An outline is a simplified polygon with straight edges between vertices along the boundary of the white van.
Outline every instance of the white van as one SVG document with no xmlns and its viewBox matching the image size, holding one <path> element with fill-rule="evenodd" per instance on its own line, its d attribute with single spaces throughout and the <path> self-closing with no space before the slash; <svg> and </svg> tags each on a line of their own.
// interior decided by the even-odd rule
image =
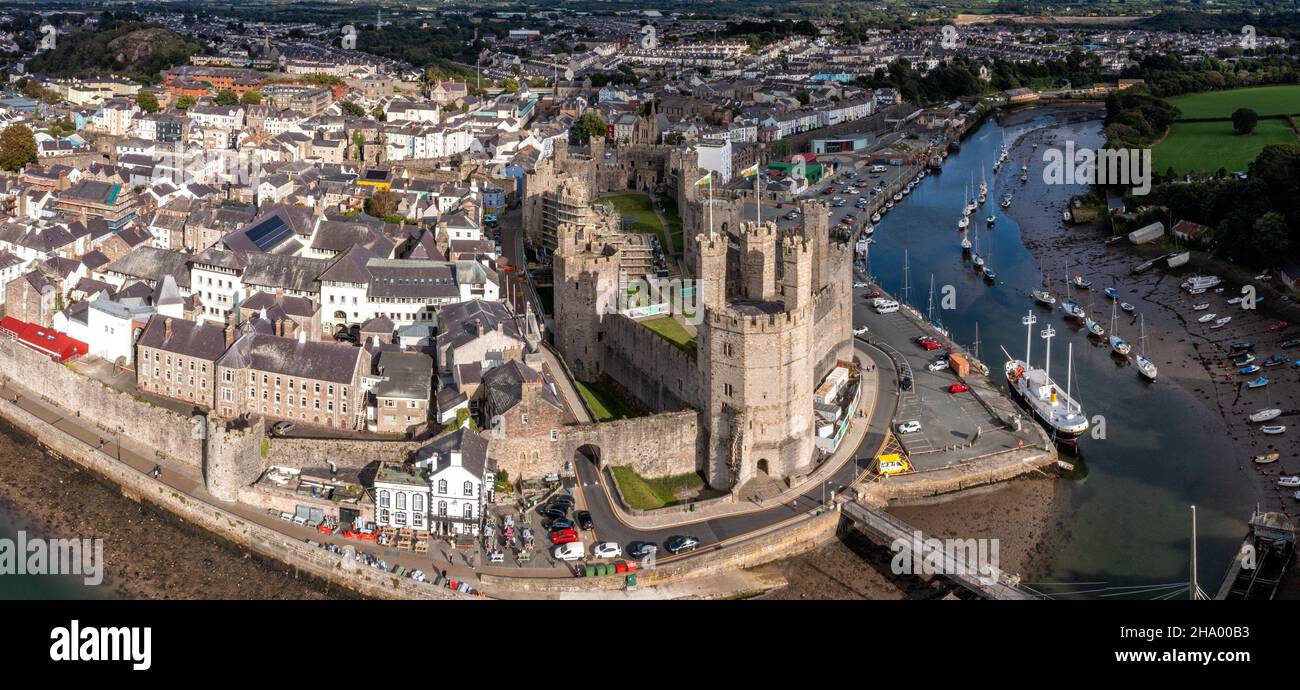
<svg viewBox="0 0 1300 690">
<path fill-rule="evenodd" d="M 887 167 L 883 165 L 873 165 L 871 169 L 871 173 L 883 173 L 887 171 Z"/>
<path fill-rule="evenodd" d="M 555 546 L 553 550 L 553 555 L 557 560 L 566 561 L 574 561 L 585 557 L 585 548 L 582 542 L 570 542 Z"/>
<path fill-rule="evenodd" d="M 886 300 L 874 306 L 878 314 L 885 314 L 897 312 L 899 310 L 899 306 L 898 302 L 890 300 Z"/>
</svg>

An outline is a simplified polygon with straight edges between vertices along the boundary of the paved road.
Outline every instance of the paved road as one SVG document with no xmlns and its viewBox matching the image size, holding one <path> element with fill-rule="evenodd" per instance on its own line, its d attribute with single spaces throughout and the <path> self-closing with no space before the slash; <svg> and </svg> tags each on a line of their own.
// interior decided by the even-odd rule
<svg viewBox="0 0 1300 690">
<path fill-rule="evenodd" d="M 576 464 L 581 502 L 592 515 L 595 526 L 596 541 L 614 541 L 626 547 L 629 542 L 648 541 L 662 545 L 667 538 L 676 535 L 690 535 L 700 538 L 702 548 L 719 544 L 777 524 L 823 505 L 823 488 L 827 492 L 838 490 L 848 485 L 868 467 L 876 451 L 882 446 L 893 415 L 894 403 L 892 397 L 897 389 L 897 380 L 888 358 L 873 349 L 863 348 L 871 358 L 880 374 L 878 389 L 883 392 L 868 421 L 868 430 L 850 461 L 846 462 L 822 484 L 811 488 L 798 498 L 795 507 L 788 504 L 744 514 L 702 520 L 693 524 L 650 530 L 639 530 L 622 522 L 618 519 L 608 496 L 599 483 L 597 468 L 589 459 L 579 459 Z"/>
</svg>

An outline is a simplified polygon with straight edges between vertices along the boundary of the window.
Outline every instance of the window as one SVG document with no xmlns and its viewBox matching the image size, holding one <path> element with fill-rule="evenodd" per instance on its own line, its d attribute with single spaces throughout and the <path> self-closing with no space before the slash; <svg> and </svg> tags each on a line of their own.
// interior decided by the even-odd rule
<svg viewBox="0 0 1300 690">
<path fill-rule="evenodd" d="M 388 507 L 390 504 L 390 491 L 384 490 L 379 492 L 379 505 L 382 507 Z"/>
<path fill-rule="evenodd" d="M 438 481 L 438 493 L 441 495 L 448 495 L 448 484 L 447 480 L 443 479 Z"/>
<path fill-rule="evenodd" d="M 387 524 L 389 521 L 389 511 L 386 509 L 381 509 L 380 512 L 379 522 L 382 524 Z"/>
<path fill-rule="evenodd" d="M 447 517 L 447 501 L 440 501 L 438 505 L 438 515 L 442 517 Z"/>
<path fill-rule="evenodd" d="M 423 494 L 415 493 L 412 497 L 412 509 L 418 513 L 423 512 L 424 508 L 424 503 Z"/>
<path fill-rule="evenodd" d="M 467 503 L 464 507 L 464 518 L 469 519 L 473 519 L 474 515 L 474 508 L 473 504 Z"/>
<path fill-rule="evenodd" d="M 467 496 L 473 496 L 473 483 L 470 481 L 465 481 L 463 487 L 463 494 Z"/>
<path fill-rule="evenodd" d="M 406 492 L 396 492 L 396 505 L 395 507 L 399 510 L 406 510 Z"/>
</svg>

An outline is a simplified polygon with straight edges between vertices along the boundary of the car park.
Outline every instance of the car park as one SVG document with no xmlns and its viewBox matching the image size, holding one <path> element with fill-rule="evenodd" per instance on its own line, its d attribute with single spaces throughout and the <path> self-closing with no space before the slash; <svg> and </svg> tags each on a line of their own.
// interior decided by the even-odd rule
<svg viewBox="0 0 1300 690">
<path fill-rule="evenodd" d="M 907 434 L 920 432 L 922 428 L 919 420 L 909 420 L 899 424 L 896 431 L 900 434 Z"/>
<path fill-rule="evenodd" d="M 622 556 L 622 549 L 616 542 L 603 542 L 595 545 L 592 550 L 593 557 L 598 558 L 618 558 Z"/>
<path fill-rule="evenodd" d="M 672 536 L 665 543 L 666 550 L 673 554 L 677 554 L 694 550 L 699 547 L 700 542 L 698 538 L 693 536 Z"/>
</svg>

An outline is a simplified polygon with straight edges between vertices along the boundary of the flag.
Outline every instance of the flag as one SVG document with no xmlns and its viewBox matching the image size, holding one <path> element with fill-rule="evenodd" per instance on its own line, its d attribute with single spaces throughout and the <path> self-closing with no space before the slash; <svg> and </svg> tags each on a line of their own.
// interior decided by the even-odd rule
<svg viewBox="0 0 1300 690">
<path fill-rule="evenodd" d="M 743 177 L 749 177 L 757 174 L 758 170 L 758 164 L 756 163 L 742 170 L 739 174 Z"/>
<path fill-rule="evenodd" d="M 711 186 L 711 172 L 706 172 L 700 179 L 695 182 L 695 186 L 707 185 Z"/>
</svg>

